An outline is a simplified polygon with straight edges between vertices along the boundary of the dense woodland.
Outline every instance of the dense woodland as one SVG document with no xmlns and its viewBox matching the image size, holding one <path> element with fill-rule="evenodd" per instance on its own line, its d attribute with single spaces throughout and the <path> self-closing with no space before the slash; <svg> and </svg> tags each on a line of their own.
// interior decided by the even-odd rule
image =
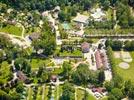
<svg viewBox="0 0 134 100">
<path fill-rule="evenodd" d="M 133 7 L 134 5 L 134 1 L 132 0 L 38 0 L 40 1 L 36 0 L 22 0 L 24 1 L 20 0 L 1 0 L 2 2 L 14 7 L 21 10 L 27 9 L 29 10 L 33 10 L 37 9 L 41 11 L 45 9 L 48 10 L 53 9 L 54 7 L 59 5 L 60 6 L 75 5 L 77 5 L 75 4 L 80 5 L 76 7 L 83 8 L 86 10 L 90 8 L 91 6 L 92 8 L 92 5 L 97 3 L 101 3 L 102 6 L 106 6 L 110 5 L 112 6 L 116 6 L 117 3 L 121 3 L 128 4 Z"/>
<path fill-rule="evenodd" d="M 110 6 L 112 9 L 116 9 L 116 15 L 117 19 L 112 19 L 109 21 L 102 22 L 100 23 L 94 22 L 90 22 L 89 27 L 93 26 L 98 29 L 102 28 L 105 29 L 113 29 L 114 26 L 117 22 L 121 27 L 122 28 L 133 28 L 134 26 L 134 18 L 132 14 L 130 12 L 130 7 L 134 7 L 134 1 L 132 0 L 39 0 L 41 1 L 35 0 L 9 0 L 1 0 L 1 2 L 7 4 L 8 7 L 13 7 L 14 9 L 27 12 L 28 11 L 38 10 L 38 11 L 42 12 L 46 10 L 52 10 L 54 7 L 59 6 L 60 6 L 62 10 L 59 15 L 59 19 L 62 21 L 69 21 L 71 20 L 71 16 L 76 16 L 76 13 L 82 11 L 87 11 L 91 8 L 96 4 L 98 4 L 103 7 L 104 10 L 107 10 Z M 4 12 L 6 8 L 5 5 L 3 8 L 2 6 L 1 12 Z"/>
</svg>

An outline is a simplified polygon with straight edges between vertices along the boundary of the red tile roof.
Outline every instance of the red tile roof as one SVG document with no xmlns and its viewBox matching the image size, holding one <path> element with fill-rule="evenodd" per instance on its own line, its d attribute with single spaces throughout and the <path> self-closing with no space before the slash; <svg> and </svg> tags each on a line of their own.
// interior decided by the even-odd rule
<svg viewBox="0 0 134 100">
<path fill-rule="evenodd" d="M 101 55 L 101 53 L 98 49 L 95 54 L 96 64 L 97 68 L 101 68 L 103 65 Z"/>
</svg>

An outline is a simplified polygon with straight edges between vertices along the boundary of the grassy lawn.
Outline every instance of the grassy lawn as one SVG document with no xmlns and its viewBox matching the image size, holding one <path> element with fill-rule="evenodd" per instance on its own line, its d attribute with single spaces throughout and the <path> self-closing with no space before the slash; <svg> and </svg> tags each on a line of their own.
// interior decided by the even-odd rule
<svg viewBox="0 0 134 100">
<path fill-rule="evenodd" d="M 8 63 L 9 62 L 3 61 L 0 68 L 0 74 L 1 72 L 0 78 L 0 82 L 5 83 L 7 83 L 10 78 L 12 75 L 11 70 L 10 72 L 10 67 Z"/>
<path fill-rule="evenodd" d="M 83 100 L 84 96 L 84 90 L 78 89 L 77 90 L 77 100 Z M 88 94 L 88 100 L 96 100 L 95 97 L 90 94 Z"/>
<path fill-rule="evenodd" d="M 42 59 L 44 60 L 40 59 L 32 59 L 31 64 L 33 70 L 38 68 L 41 64 L 45 64 L 47 67 L 49 65 L 50 66 L 54 65 L 52 64 L 50 59 Z"/>
<path fill-rule="evenodd" d="M 0 28 L 0 32 L 3 32 L 11 34 L 18 36 L 21 36 L 22 32 L 22 28 L 14 26 L 15 25 L 8 25 L 2 28 Z"/>
<path fill-rule="evenodd" d="M 80 50 L 76 50 L 72 52 L 71 52 L 66 51 L 60 52 L 60 56 L 82 56 L 82 52 Z"/>
<path fill-rule="evenodd" d="M 133 59 L 133 60 L 130 64 L 129 62 L 130 68 L 128 69 L 123 69 L 119 67 L 119 63 L 122 62 L 122 59 L 116 59 L 115 62 L 116 60 L 117 69 L 117 73 L 125 80 L 131 80 L 134 84 L 134 77 L 132 77 L 134 73 L 134 51 L 129 53 L 131 54 L 131 55 Z"/>
</svg>

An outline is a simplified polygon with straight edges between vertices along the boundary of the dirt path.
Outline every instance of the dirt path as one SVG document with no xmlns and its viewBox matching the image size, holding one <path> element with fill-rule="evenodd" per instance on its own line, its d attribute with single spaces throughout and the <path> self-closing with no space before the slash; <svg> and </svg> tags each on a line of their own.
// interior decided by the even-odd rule
<svg viewBox="0 0 134 100">
<path fill-rule="evenodd" d="M 77 68 L 79 64 L 84 63 L 86 63 L 86 61 L 80 61 L 82 62 L 74 63 L 73 62 L 73 66 L 74 66 L 72 70 L 76 70 L 76 68 Z"/>
<path fill-rule="evenodd" d="M 12 43 L 17 44 L 20 46 L 25 48 L 30 47 L 31 44 L 25 40 L 25 39 L 20 36 L 16 36 L 16 35 L 9 34 L 2 32 L 0 32 L 0 34 L 2 34 L 8 37 L 9 37 L 12 42 Z"/>
</svg>

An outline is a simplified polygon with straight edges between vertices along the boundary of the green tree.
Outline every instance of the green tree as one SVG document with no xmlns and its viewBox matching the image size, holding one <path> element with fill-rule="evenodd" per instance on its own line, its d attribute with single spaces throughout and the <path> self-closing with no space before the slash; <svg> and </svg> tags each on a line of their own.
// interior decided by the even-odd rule
<svg viewBox="0 0 134 100">
<path fill-rule="evenodd" d="M 68 37 L 67 31 L 66 33 L 63 29 L 62 31 L 60 31 L 61 38 L 63 39 L 67 39 Z"/>
<path fill-rule="evenodd" d="M 2 90 L 0 90 L 0 100 L 11 100 L 10 94 L 9 96 L 6 92 L 5 92 Z"/>
<path fill-rule="evenodd" d="M 22 82 L 19 82 L 16 88 L 16 92 L 18 93 L 22 93 L 24 91 L 24 87 Z"/>
<path fill-rule="evenodd" d="M 72 72 L 72 79 L 75 84 L 82 85 L 86 86 L 88 82 L 92 83 L 97 84 L 98 80 L 97 78 L 97 74 L 92 71 L 90 71 L 87 64 L 79 64 L 76 70 L 77 71 Z"/>
<path fill-rule="evenodd" d="M 121 3 L 123 2 L 118 2 L 117 5 L 117 10 L 116 14 L 117 16 L 117 20 L 119 20 L 119 25 L 123 28 L 128 28 L 129 24 L 129 21 L 128 23 L 131 13 L 130 15 L 130 10 L 128 5 Z"/>
<path fill-rule="evenodd" d="M 129 97 L 133 99 L 134 97 L 134 85 L 132 85 L 130 90 L 129 91 Z"/>
<path fill-rule="evenodd" d="M 70 83 L 66 82 L 63 86 L 63 90 L 62 95 L 60 98 L 60 100 L 74 100 L 75 99 L 74 96 L 74 92 L 75 92 L 74 88 Z"/>
<path fill-rule="evenodd" d="M 37 73 L 37 77 L 40 81 L 41 82 L 45 82 L 49 80 L 50 76 L 50 72 L 48 70 L 47 72 L 46 65 L 45 64 L 41 64 Z"/>
<path fill-rule="evenodd" d="M 0 51 L 0 65 L 2 63 L 3 59 L 3 53 L 4 52 Z"/>
<path fill-rule="evenodd" d="M 42 74 L 44 69 L 43 70 L 43 66 L 40 66 L 37 73 L 37 77 L 41 77 Z"/>
<path fill-rule="evenodd" d="M 121 100 L 123 98 L 123 94 L 121 89 L 117 88 L 113 88 L 111 92 L 112 95 L 116 97 L 115 98 L 118 100 Z"/>
<path fill-rule="evenodd" d="M 122 77 L 117 74 L 116 74 L 113 79 L 112 81 L 114 82 L 114 87 L 121 88 L 123 85 L 123 81 Z"/>
<path fill-rule="evenodd" d="M 45 23 L 43 25 L 42 31 L 40 39 L 39 39 L 35 41 L 33 41 L 32 45 L 36 51 L 37 54 L 37 51 L 41 49 L 42 51 L 43 49 L 43 53 L 41 53 L 45 56 L 48 56 L 53 54 L 56 47 L 56 39 L 55 41 L 56 37 L 55 39 L 55 34 L 52 30 L 52 29 L 49 25 L 47 21 L 45 19 Z"/>
<path fill-rule="evenodd" d="M 82 0 L 82 4 L 84 8 L 84 10 L 89 10 L 90 9 L 92 5 L 92 1 L 90 0 Z"/>
<path fill-rule="evenodd" d="M 14 63 L 16 69 L 22 71 L 27 74 L 30 74 L 31 70 L 31 66 L 27 59 L 23 58 L 17 58 Z"/>
<path fill-rule="evenodd" d="M 69 23 L 71 19 L 71 15 L 68 13 L 64 11 L 62 11 L 57 15 L 59 16 L 59 20 L 63 22 L 65 21 L 69 21 Z"/>
<path fill-rule="evenodd" d="M 20 97 L 21 93 L 17 93 L 16 91 L 12 91 L 12 89 L 9 93 L 9 94 L 11 98 L 10 100 L 20 100 L 21 98 Z"/>
<path fill-rule="evenodd" d="M 57 1 L 55 0 L 45 0 L 45 7 L 47 10 L 51 10 L 57 5 Z"/>
<path fill-rule="evenodd" d="M 108 100 L 118 100 L 114 95 L 110 94 L 108 97 Z"/>
<path fill-rule="evenodd" d="M 105 82 L 104 85 L 106 89 L 110 92 L 114 87 L 114 82 L 112 81 L 108 82 Z"/>
<path fill-rule="evenodd" d="M 132 85 L 131 81 L 126 81 L 124 85 L 124 91 L 126 95 L 129 95 L 130 90 Z"/>
<path fill-rule="evenodd" d="M 70 77 L 72 67 L 70 63 L 65 61 L 62 66 L 63 72 L 62 72 L 65 79 L 66 77 L 69 81 L 69 75 Z"/>
<path fill-rule="evenodd" d="M 103 6 L 104 10 L 107 10 L 109 8 L 110 4 L 110 0 L 100 0 L 101 5 Z"/>
<path fill-rule="evenodd" d="M 123 46 L 123 42 L 121 41 L 113 41 L 112 45 L 111 46 L 113 50 L 121 50 Z"/>
<path fill-rule="evenodd" d="M 100 70 L 98 77 L 99 83 L 102 84 L 103 84 L 103 83 L 105 80 L 105 75 L 103 70 Z"/>
<path fill-rule="evenodd" d="M 134 0 L 128 0 L 129 5 L 133 7 L 134 7 Z"/>
</svg>

